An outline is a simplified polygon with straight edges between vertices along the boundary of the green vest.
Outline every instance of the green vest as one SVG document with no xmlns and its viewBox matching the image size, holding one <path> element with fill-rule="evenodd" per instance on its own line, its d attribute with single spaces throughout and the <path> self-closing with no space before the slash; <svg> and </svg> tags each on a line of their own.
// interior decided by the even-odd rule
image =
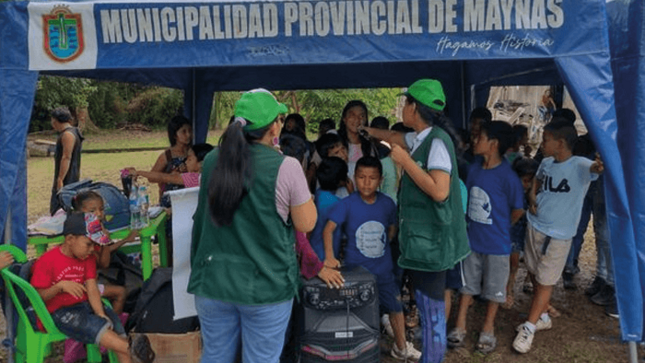
<svg viewBox="0 0 645 363">
<path fill-rule="evenodd" d="M 414 161 L 425 170 L 427 170 L 427 161 L 433 139 L 438 138 L 444 142 L 450 154 L 452 169 L 450 180 L 450 192 L 448 198 L 443 202 L 437 202 L 419 188 L 407 174 L 403 174 L 399 195 L 399 239 L 401 254 L 397 264 L 403 268 L 422 271 L 436 272 L 450 269 L 459 261 L 464 259 L 470 252 L 467 236 L 465 218 L 463 212 L 457 166 L 453 143 L 445 131 L 437 127 L 433 127 L 430 133 L 411 156 Z"/>
<path fill-rule="evenodd" d="M 255 143 L 251 148 L 254 175 L 248 192 L 235 212 L 232 224 L 228 226 L 218 227 L 214 224 L 209 213 L 208 198 L 208 188 L 211 172 L 217 163 L 218 150 L 208 154 L 203 163 L 203 171 L 197 209 L 193 217 L 194 223 L 192 235 L 191 256 L 192 269 L 189 284 L 187 289 L 189 293 L 213 299 L 235 303 L 253 305 L 277 303 L 291 299 L 296 295 L 298 282 L 298 268 L 295 250 L 295 235 L 292 225 L 284 223 L 276 208 L 275 189 L 278 172 L 284 158 L 281 154 L 269 147 Z"/>
</svg>

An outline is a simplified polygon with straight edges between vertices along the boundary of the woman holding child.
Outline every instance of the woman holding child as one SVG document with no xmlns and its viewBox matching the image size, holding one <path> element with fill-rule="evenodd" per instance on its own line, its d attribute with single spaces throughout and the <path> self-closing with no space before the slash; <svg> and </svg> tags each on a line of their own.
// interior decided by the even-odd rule
<svg viewBox="0 0 645 363">
<path fill-rule="evenodd" d="M 442 112 L 445 106 L 445 96 L 441 85 L 437 80 L 421 79 L 411 85 L 405 94 L 406 100 L 403 110 L 403 124 L 414 129 L 414 133 L 401 133 L 393 131 L 364 128 L 371 136 L 388 142 L 392 148 L 390 156 L 403 170 L 399 196 L 399 239 L 401 255 L 398 261 L 399 266 L 409 270 L 419 310 L 423 334 L 423 345 L 422 362 L 442 362 L 446 349 L 446 324 L 444 295 L 446 272 L 469 253 L 465 221 L 463 216 L 454 140 L 449 133 L 452 129 Z"/>
<path fill-rule="evenodd" d="M 276 149 L 281 128 L 280 115 L 287 112 L 287 107 L 277 101 L 271 93 L 263 89 L 256 89 L 243 94 L 235 106 L 234 119 L 221 138 L 219 148 L 208 155 L 204 161 L 198 204 L 194 219 L 191 258 L 192 270 L 187 292 L 194 294 L 204 345 L 202 362 L 233 362 L 242 337 L 242 360 L 253 362 L 277 362 L 282 350 L 285 334 L 298 284 L 298 264 L 294 248 L 294 228 L 305 233 L 313 229 L 317 215 L 302 167 L 296 159 L 283 156 Z"/>
</svg>

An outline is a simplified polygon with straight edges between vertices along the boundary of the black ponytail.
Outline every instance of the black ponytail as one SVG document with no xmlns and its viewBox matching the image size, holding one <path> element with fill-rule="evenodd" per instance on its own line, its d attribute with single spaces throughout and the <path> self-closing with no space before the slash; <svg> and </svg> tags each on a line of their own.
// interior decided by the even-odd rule
<svg viewBox="0 0 645 363">
<path fill-rule="evenodd" d="M 435 126 L 444 130 L 449 135 L 454 146 L 455 154 L 459 156 L 462 152 L 460 145 L 461 145 L 461 138 L 452 122 L 443 112 L 437 111 L 421 103 L 411 96 L 407 95 L 407 99 L 406 102 L 411 103 L 415 103 L 417 107 L 417 111 L 422 119 L 430 126 Z"/>
<path fill-rule="evenodd" d="M 211 217 L 217 226 L 226 226 L 231 225 L 235 212 L 248 192 L 253 175 L 253 167 L 250 144 L 262 138 L 273 124 L 273 122 L 265 127 L 257 130 L 245 131 L 242 122 L 236 121 L 229 125 L 219 141 L 219 154 L 216 166 L 211 171 L 208 189 L 208 200 Z"/>
</svg>

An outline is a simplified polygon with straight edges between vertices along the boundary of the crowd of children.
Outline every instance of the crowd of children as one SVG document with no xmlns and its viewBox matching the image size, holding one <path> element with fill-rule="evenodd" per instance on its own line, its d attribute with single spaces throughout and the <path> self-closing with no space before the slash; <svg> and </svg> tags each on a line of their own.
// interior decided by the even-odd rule
<svg viewBox="0 0 645 363">
<path fill-rule="evenodd" d="M 507 309 L 513 306 L 515 280 L 522 256 L 532 284 L 534 293 L 526 321 L 519 326 L 512 346 L 519 354 L 530 351 L 535 332 L 552 328 L 549 303 L 554 286 L 562 275 L 570 286 L 580 246 L 571 247 L 579 227 L 583 202 L 590 185 L 603 171 L 602 161 L 573 155 L 578 136 L 570 119 L 558 115 L 544 127 L 542 144 L 535 160 L 527 143 L 527 127 L 492 120 L 486 108 L 476 108 L 471 116 L 470 135 L 462 132 L 462 139 L 455 138 L 456 132 L 451 132 L 459 163 L 458 173 L 451 174 L 452 163 L 444 141 L 437 148 L 433 140 L 426 171 L 440 170 L 461 179 L 468 241 L 471 252 L 443 276 L 446 292 L 445 309 L 449 311 L 452 290 L 459 291 L 457 316 L 452 328 L 442 334 L 449 347 L 461 347 L 467 335 L 467 315 L 475 296 L 487 300 L 487 308 L 475 349 L 487 354 L 496 349 L 495 320 L 499 305 Z M 397 264 L 399 250 L 396 243 L 398 234 L 397 197 L 402 171 L 399 153 L 408 151 L 381 141 L 391 135 L 389 120 L 377 116 L 368 127 L 368 109 L 362 101 L 349 101 L 342 112 L 339 131 L 332 119 L 321 120 L 318 138 L 314 143 L 307 141 L 304 118 L 296 113 L 287 116 L 280 138 L 282 151 L 302 163 L 319 217 L 312 232 L 295 234 L 302 275 L 307 278 L 318 276 L 332 288 L 340 288 L 344 281 L 337 269 L 341 266 L 362 266 L 376 276 L 380 304 L 387 317 L 383 322 L 394 340 L 390 354 L 397 359 L 419 361 L 423 354 L 406 340 L 406 320 L 401 298 L 404 273 Z M 96 343 L 115 351 L 122 362 L 152 362 L 154 355 L 145 336 L 128 341 L 118 316 L 122 312 L 126 293 L 122 286 L 97 284 L 97 269 L 108 267 L 111 255 L 124 244 L 136 239 L 136 232 L 113 244 L 102 224 L 104 203 L 99 194 L 90 191 L 78 194 L 73 201 L 75 212 L 68 215 L 63 229 L 64 243 L 41 256 L 34 266 L 31 282 L 43 299 L 58 328 L 69 337 L 81 343 Z M 213 148 L 210 144 L 187 145 L 184 134 L 173 144 L 188 147 L 181 172 L 140 171 L 129 167 L 130 175 L 147 178 L 150 182 L 182 187 L 199 186 L 202 161 Z M 412 152 L 423 143 L 423 135 L 398 124 L 391 127 Z M 609 268 L 602 266 L 592 287 L 594 296 L 612 287 L 614 278 L 607 276 Z M 0 256 L 0 269 L 12 263 L 11 255 L 3 252 Z M 178 136 L 187 124 L 176 122 Z M 111 302 L 111 308 L 101 303 L 101 296 Z M 169 152 L 162 155 L 168 160 L 176 158 Z M 406 290 L 414 295 L 414 289 L 407 285 Z M 439 195 L 437 200 L 445 200 L 447 195 Z"/>
<path fill-rule="evenodd" d="M 573 150 L 578 138 L 573 122 L 562 117 L 572 113 L 567 110 L 559 111 L 551 122 L 544 128 L 543 141 L 535 159 L 527 142 L 529 132 L 525 126 L 491 120 L 491 114 L 484 107 L 473 111 L 470 140 L 462 140 L 460 158 L 460 176 L 466 185 L 467 197 L 466 217 L 471 254 L 452 271 L 452 288 L 460 291 L 457 318 L 447 335 L 449 347 L 462 346 L 467 331 L 466 320 L 475 295 L 489 302 L 475 349 L 487 354 L 496 348 L 494 322 L 498 307 L 511 308 L 514 304 L 515 281 L 521 260 L 525 263 L 534 292 L 527 321 L 519 326 L 513 348 L 520 353 L 529 352 L 535 331 L 550 329 L 552 325 L 548 312 L 557 313 L 549 303 L 553 287 L 562 274 L 580 218 L 582 202 L 590 183 L 603 171 L 602 161 L 574 156 Z M 392 350 L 392 356 L 416 360 L 420 355 L 413 346 L 405 346 L 405 326 L 400 303 L 401 281 L 390 244 L 396 240 L 396 195 L 401 171 L 396 169 L 394 188 L 385 187 L 383 154 L 388 157 L 389 148 L 379 153 L 379 144 L 360 134 L 361 125 L 367 125 L 367 110 L 363 103 L 353 102 L 356 112 L 342 112 L 352 117 L 344 130 L 345 138 L 338 136 L 327 119 L 324 130 L 314 144 L 317 173 L 315 200 L 319 215 L 316 227 L 309 235 L 311 246 L 327 267 L 339 266 L 341 258 L 345 266 L 362 265 L 377 276 L 382 310 L 389 313 L 389 320 L 383 322 L 395 340 Z M 595 290 L 607 289 L 606 277 L 598 275 Z M 388 130 L 388 121 L 383 128 L 381 119 L 375 119 L 370 127 Z M 355 162 L 350 162 L 350 154 L 362 154 Z M 406 347 L 408 355 L 400 353 Z"/>
</svg>

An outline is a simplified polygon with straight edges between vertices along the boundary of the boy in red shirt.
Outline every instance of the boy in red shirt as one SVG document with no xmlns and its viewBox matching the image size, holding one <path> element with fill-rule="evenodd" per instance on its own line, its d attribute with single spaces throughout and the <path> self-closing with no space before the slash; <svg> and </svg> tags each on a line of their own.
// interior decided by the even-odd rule
<svg viewBox="0 0 645 363">
<path fill-rule="evenodd" d="M 152 362 L 155 356 L 145 335 L 139 335 L 129 342 L 117 315 L 109 308 L 102 304 L 96 280 L 96 261 L 93 243 L 104 237 L 96 216 L 90 213 L 72 213 L 67 216 L 63 230 L 65 238 L 63 244 L 54 248 L 43 255 L 34 264 L 31 282 L 45 303 L 58 329 L 64 334 L 73 339 L 87 344 L 94 343 L 116 352 L 120 362 L 124 363 L 137 362 Z"/>
</svg>

